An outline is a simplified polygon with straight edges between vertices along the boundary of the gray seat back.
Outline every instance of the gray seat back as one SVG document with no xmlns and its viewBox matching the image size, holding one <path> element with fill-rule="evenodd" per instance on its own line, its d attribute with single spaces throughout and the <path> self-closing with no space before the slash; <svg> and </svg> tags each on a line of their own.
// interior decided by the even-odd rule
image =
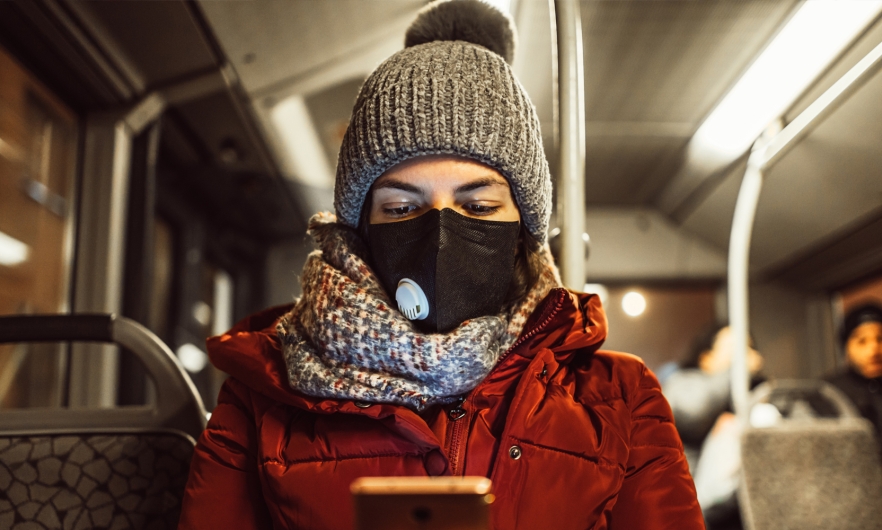
<svg viewBox="0 0 882 530">
<path fill-rule="evenodd" d="M 195 442 L 206 424 L 206 414 L 201 400 L 191 380 L 167 346 L 146 328 L 131 320 L 107 315 L 53 315 L 49 316 L 0 317 L 0 342 L 88 341 L 111 342 L 124 346 L 138 356 L 155 383 L 157 399 L 154 405 L 108 409 L 29 409 L 0 411 L 0 529 L 26 530 L 34 528 L 85 529 L 176 529 Z"/>
<path fill-rule="evenodd" d="M 858 416 L 846 397 L 829 384 L 816 381 L 782 381 L 775 384 L 766 383 L 757 388 L 753 395 L 753 405 L 775 401 L 775 394 L 807 395 L 814 389 L 817 395 L 828 397 L 830 404 L 838 411 L 838 417 L 826 417 L 783 419 L 767 427 L 747 427 L 742 436 L 742 481 L 739 498 L 744 526 L 750 530 L 813 529 L 869 530 L 882 528 L 882 470 L 872 425 Z"/>
</svg>

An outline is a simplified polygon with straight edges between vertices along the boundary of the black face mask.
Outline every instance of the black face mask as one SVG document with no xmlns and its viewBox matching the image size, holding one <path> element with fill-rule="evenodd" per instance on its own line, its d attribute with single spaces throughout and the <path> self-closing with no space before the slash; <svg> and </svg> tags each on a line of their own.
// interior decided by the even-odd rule
<svg viewBox="0 0 882 530">
<path fill-rule="evenodd" d="M 399 309 L 424 332 L 447 332 L 468 319 L 499 313 L 512 280 L 520 222 L 502 222 L 470 218 L 459 214 L 450 209 L 439 210 L 433 209 L 412 220 L 370 225 L 369 238 L 373 267 L 384 288 L 398 303 Z"/>
</svg>

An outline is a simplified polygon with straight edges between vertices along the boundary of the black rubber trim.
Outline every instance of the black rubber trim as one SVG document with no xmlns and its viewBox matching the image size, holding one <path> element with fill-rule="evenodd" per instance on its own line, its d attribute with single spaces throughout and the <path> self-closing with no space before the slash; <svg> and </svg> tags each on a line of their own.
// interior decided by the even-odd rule
<svg viewBox="0 0 882 530">
<path fill-rule="evenodd" d="M 0 343 L 29 342 L 77 341 L 104 342 L 113 342 L 112 331 L 114 316 L 109 314 L 78 314 L 74 315 L 42 315 L 8 316 L 0 317 Z"/>
</svg>

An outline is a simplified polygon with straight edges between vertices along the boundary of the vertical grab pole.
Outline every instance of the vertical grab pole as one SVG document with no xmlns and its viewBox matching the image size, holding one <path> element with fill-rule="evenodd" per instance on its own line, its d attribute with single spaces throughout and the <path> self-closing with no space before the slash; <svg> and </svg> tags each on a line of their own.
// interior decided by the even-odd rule
<svg viewBox="0 0 882 530">
<path fill-rule="evenodd" d="M 582 238 L 585 228 L 585 156 L 586 144 L 583 46 L 580 9 L 578 0 L 554 0 L 557 40 L 559 111 L 559 171 L 560 175 L 558 192 L 559 222 L 561 229 L 561 257 L 560 262 L 563 284 L 570 289 L 581 290 L 585 282 L 585 244 Z"/>
<path fill-rule="evenodd" d="M 733 352 L 730 372 L 733 404 L 737 418 L 743 427 L 748 424 L 748 407 L 749 377 L 747 361 L 747 351 L 749 342 L 748 313 L 749 254 L 752 230 L 757 206 L 762 186 L 766 143 L 762 137 L 756 144 L 748 160 L 747 168 L 738 195 L 731 230 L 728 260 L 728 299 L 730 326 L 733 342 Z"/>
</svg>

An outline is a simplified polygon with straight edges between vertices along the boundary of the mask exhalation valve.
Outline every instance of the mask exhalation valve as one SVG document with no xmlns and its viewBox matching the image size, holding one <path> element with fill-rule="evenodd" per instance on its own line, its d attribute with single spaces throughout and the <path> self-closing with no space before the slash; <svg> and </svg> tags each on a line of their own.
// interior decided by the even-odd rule
<svg viewBox="0 0 882 530">
<path fill-rule="evenodd" d="M 399 281 L 395 296 L 398 307 L 401 313 L 410 320 L 424 320 L 429 314 L 429 306 L 427 298 L 421 287 L 415 282 L 407 278 L 404 278 Z"/>
</svg>

